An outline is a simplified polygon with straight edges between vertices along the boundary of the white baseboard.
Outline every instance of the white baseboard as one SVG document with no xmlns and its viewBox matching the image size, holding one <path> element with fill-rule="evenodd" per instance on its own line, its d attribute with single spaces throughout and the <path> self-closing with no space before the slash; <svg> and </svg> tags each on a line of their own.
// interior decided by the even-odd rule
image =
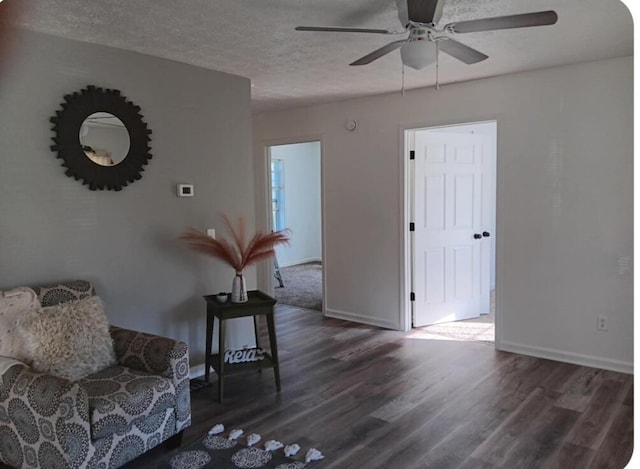
<svg viewBox="0 0 640 469">
<path fill-rule="evenodd" d="M 200 377 L 204 375 L 205 373 L 205 364 L 203 363 L 201 364 L 190 367 L 189 374 L 189 378 L 192 379 Z"/>
<path fill-rule="evenodd" d="M 309 257 L 311 258 L 300 259 L 284 264 L 280 264 L 281 268 L 285 267 L 289 267 L 313 262 L 322 262 L 322 258 L 320 257 Z"/>
<path fill-rule="evenodd" d="M 633 363 L 574 353 L 541 347 L 536 347 L 514 343 L 506 341 L 501 341 L 495 345 L 498 350 L 547 359 L 579 365 L 619 372 L 627 374 L 633 374 Z"/>
<path fill-rule="evenodd" d="M 346 312 L 337 310 L 325 309 L 323 314 L 328 317 L 350 321 L 394 330 L 401 330 L 400 324 L 393 322 L 376 318 L 355 313 Z"/>
</svg>

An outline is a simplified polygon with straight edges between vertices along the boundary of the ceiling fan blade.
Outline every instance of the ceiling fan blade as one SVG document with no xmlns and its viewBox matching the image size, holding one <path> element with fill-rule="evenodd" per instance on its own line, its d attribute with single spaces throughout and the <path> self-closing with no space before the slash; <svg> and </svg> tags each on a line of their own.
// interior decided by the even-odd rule
<svg viewBox="0 0 640 469">
<path fill-rule="evenodd" d="M 481 52 L 464 44 L 452 39 L 448 39 L 438 42 L 439 50 L 467 64 L 475 64 L 488 58 L 488 56 Z"/>
<path fill-rule="evenodd" d="M 366 55 L 355 61 L 350 64 L 352 66 L 366 65 L 383 56 L 397 49 L 403 45 L 407 40 L 401 40 L 399 41 L 395 41 L 384 46 Z"/>
<path fill-rule="evenodd" d="M 351 28 L 333 27 L 325 27 L 303 26 L 298 26 L 294 29 L 297 31 L 305 31 L 328 32 L 341 32 L 364 33 L 387 34 L 393 34 L 391 31 L 382 29 Z"/>
<path fill-rule="evenodd" d="M 437 23 L 440 19 L 442 15 L 442 11 L 445 0 L 407 0 L 408 19 L 413 22 L 430 24 L 433 23 Z"/>
<path fill-rule="evenodd" d="M 558 19 L 558 14 L 554 11 L 548 11 L 497 17 L 473 20 L 451 23 L 444 28 L 457 33 L 467 33 L 496 30 L 548 25 L 552 25 L 556 23 Z"/>
</svg>

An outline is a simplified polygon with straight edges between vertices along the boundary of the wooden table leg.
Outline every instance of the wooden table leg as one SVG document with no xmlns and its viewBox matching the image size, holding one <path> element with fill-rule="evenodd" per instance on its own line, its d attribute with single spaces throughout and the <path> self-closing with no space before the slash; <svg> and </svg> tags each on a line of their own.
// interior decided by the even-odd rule
<svg viewBox="0 0 640 469">
<path fill-rule="evenodd" d="M 253 316 L 254 328 L 255 340 L 256 348 L 260 348 L 259 330 L 258 321 L 258 317 L 259 316 L 255 315 Z"/>
<path fill-rule="evenodd" d="M 218 402 L 222 403 L 223 399 L 224 367 L 225 341 L 225 321 L 219 318 L 219 336 L 218 373 Z"/>
<path fill-rule="evenodd" d="M 205 374 L 204 379 L 205 383 L 209 383 L 209 378 L 211 363 L 211 353 L 213 334 L 214 316 L 207 311 L 207 321 L 205 357 Z"/>
<path fill-rule="evenodd" d="M 271 347 L 271 354 L 274 364 L 274 373 L 277 391 L 280 392 L 281 388 L 279 368 L 279 363 L 277 347 L 276 331 L 275 330 L 274 317 L 273 313 L 268 313 L 270 314 L 266 314 L 267 320 L 268 330 L 269 336 L 269 340 Z"/>
<path fill-rule="evenodd" d="M 260 340 L 259 336 L 258 315 L 254 315 L 253 317 L 254 327 L 254 331 L 255 339 L 256 349 L 260 349 Z M 258 373 L 260 374 L 262 373 L 262 369 L 258 369 Z"/>
</svg>

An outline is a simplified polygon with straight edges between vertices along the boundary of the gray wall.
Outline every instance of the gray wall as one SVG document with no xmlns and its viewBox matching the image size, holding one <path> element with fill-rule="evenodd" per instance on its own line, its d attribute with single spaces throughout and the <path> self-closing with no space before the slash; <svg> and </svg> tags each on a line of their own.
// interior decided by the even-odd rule
<svg viewBox="0 0 640 469">
<path fill-rule="evenodd" d="M 2 114 L 0 133 L 0 289 L 79 278 L 91 280 L 105 302 L 108 317 L 113 324 L 182 339 L 190 344 L 192 366 L 203 362 L 205 306 L 201 294 L 229 290 L 234 271 L 186 249 L 176 238 L 190 225 L 202 228 L 219 226 L 218 212 L 224 212 L 233 217 L 243 215 L 252 223 L 255 216 L 251 146 L 250 83 L 247 79 L 134 53 L 22 31 L 16 37 L 14 53 L 0 80 L 0 107 Z M 152 158 L 141 179 L 120 192 L 92 191 L 66 175 L 49 147 L 52 134 L 50 120 L 65 95 L 91 84 L 118 89 L 139 107 L 152 132 Z M 176 183 L 194 183 L 195 198 L 177 198 L 175 192 Z M 255 286 L 255 272 L 248 272 L 249 287 Z"/>
</svg>

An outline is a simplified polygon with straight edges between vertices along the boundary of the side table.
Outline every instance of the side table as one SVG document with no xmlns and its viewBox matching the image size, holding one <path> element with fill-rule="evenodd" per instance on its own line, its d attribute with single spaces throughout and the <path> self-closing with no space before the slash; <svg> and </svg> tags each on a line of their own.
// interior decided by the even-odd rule
<svg viewBox="0 0 640 469">
<path fill-rule="evenodd" d="M 223 397 L 224 377 L 230 374 L 253 370 L 260 370 L 264 368 L 273 368 L 277 392 L 281 390 L 276 336 L 273 307 L 277 300 L 258 290 L 248 291 L 248 301 L 244 303 L 219 303 L 214 295 L 204 296 L 207 307 L 206 343 L 205 364 L 205 383 L 209 382 L 210 367 L 218 374 L 218 402 L 222 403 Z M 271 353 L 264 353 L 264 359 L 260 361 L 230 364 L 224 362 L 225 340 L 225 320 L 243 317 L 253 317 L 256 347 L 260 348 L 257 321 L 259 315 L 266 316 Z M 219 352 L 215 354 L 211 353 L 213 338 L 214 318 L 219 319 Z"/>
</svg>

